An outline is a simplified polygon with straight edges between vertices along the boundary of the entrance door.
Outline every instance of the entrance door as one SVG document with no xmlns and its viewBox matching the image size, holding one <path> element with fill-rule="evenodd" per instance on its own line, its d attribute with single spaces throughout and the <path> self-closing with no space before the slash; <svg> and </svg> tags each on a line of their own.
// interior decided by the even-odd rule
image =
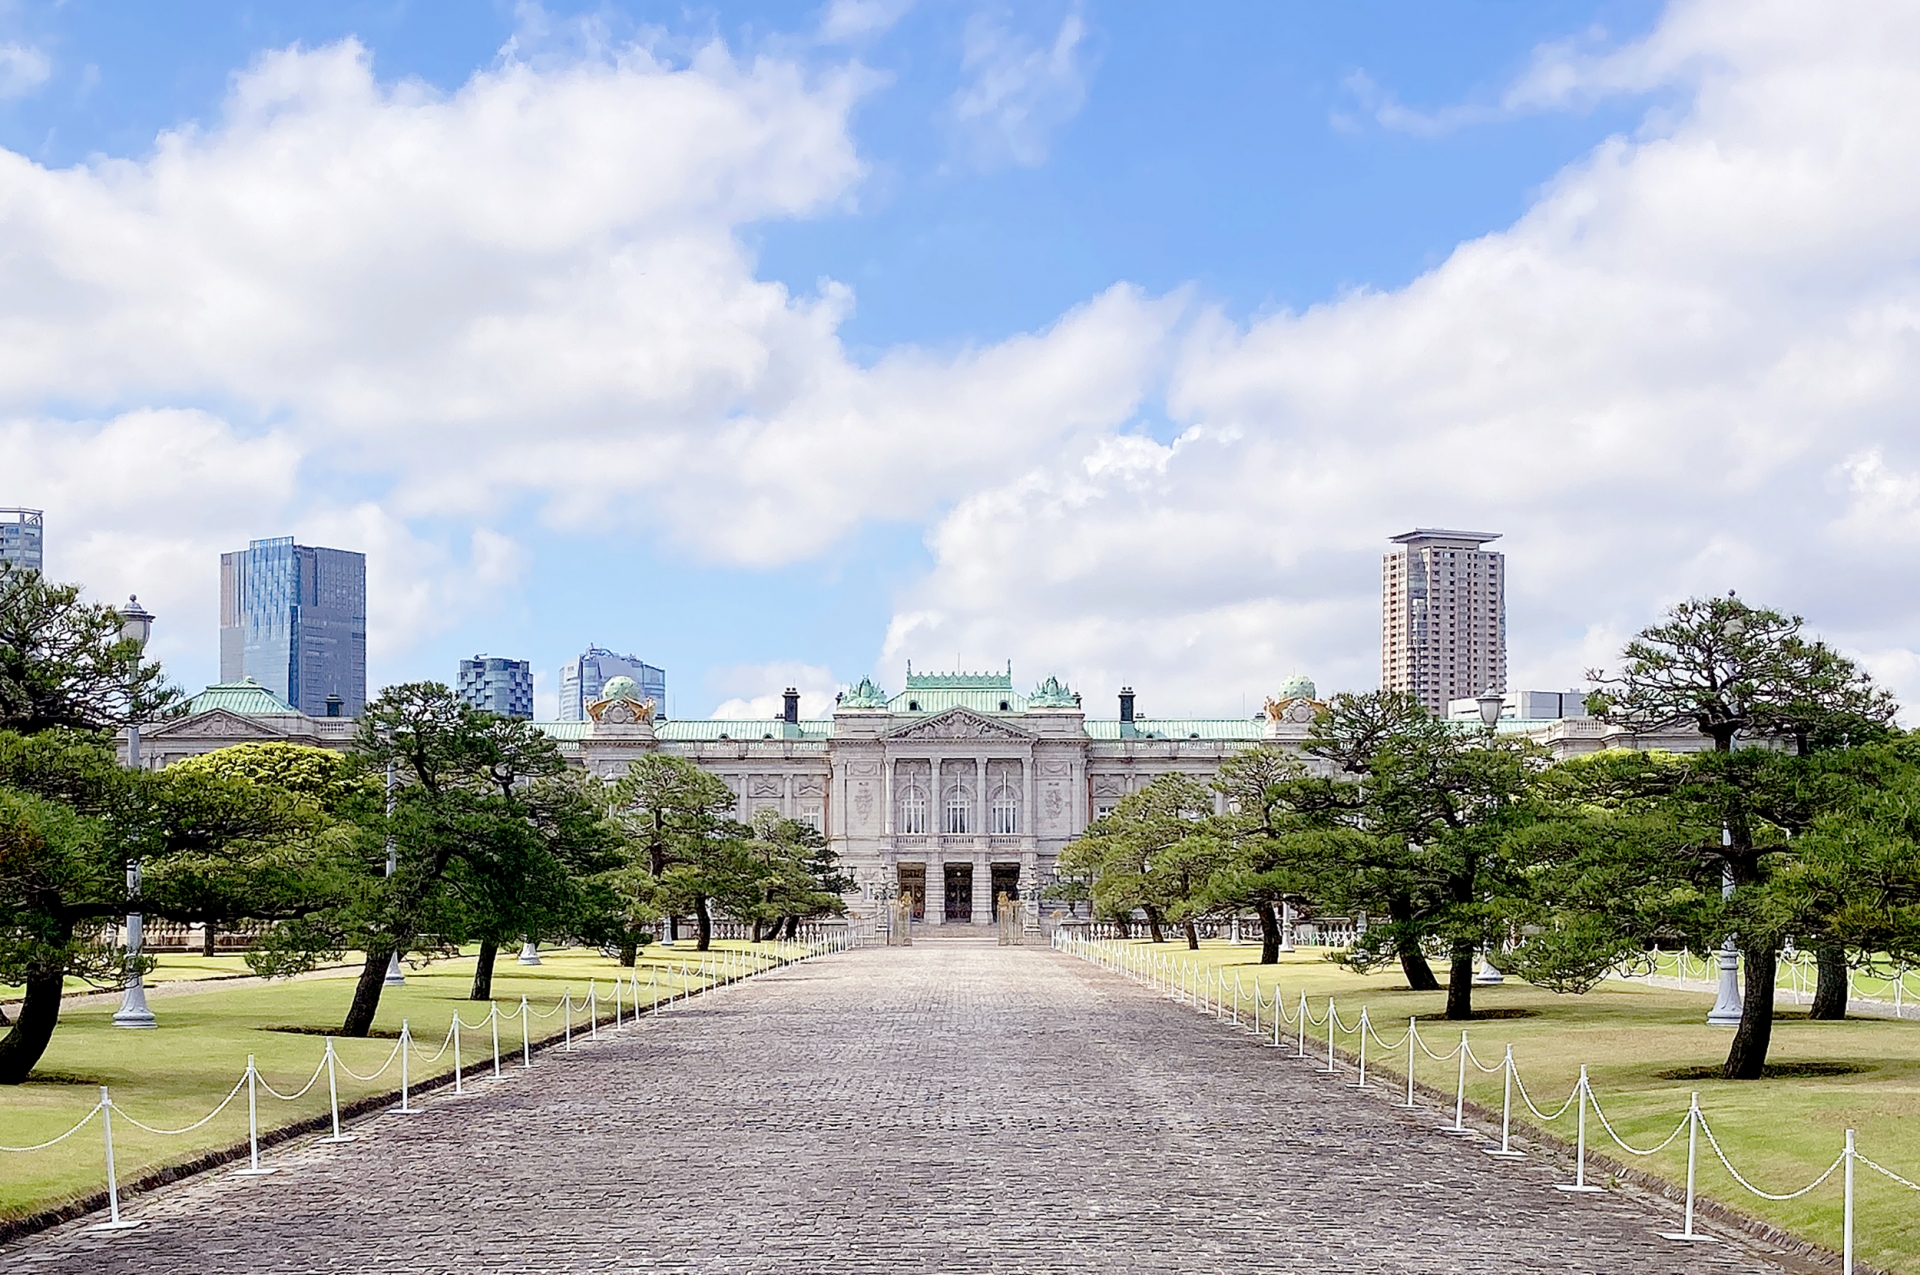
<svg viewBox="0 0 1920 1275">
<path fill-rule="evenodd" d="M 944 918 L 947 922 L 970 923 L 972 919 L 972 865 L 965 863 L 948 863 L 944 870 L 945 908 Z"/>
<path fill-rule="evenodd" d="M 898 869 L 900 899 L 910 901 L 913 920 L 924 920 L 926 899 L 926 869 L 924 864 L 899 864 Z"/>
<path fill-rule="evenodd" d="M 1019 897 L 1019 880 L 1020 866 L 1016 864 L 994 864 L 991 869 L 993 919 L 997 921 L 1000 916 L 1000 904 L 1003 896 L 1008 900 L 1017 902 Z"/>
</svg>

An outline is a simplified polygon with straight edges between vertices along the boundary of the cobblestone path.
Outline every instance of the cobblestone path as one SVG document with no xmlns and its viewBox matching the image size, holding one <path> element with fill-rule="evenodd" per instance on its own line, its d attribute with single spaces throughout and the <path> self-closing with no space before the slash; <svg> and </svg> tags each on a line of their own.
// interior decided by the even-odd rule
<svg viewBox="0 0 1920 1275">
<path fill-rule="evenodd" d="M 128 1211 L 148 1224 L 116 1236 L 86 1232 L 82 1221 L 10 1246 L 0 1258 L 9 1272 L 364 1272 L 381 1275 L 489 1272 L 1115 1272 L 1368 1275 L 1397 1272 L 1717 1272 L 1786 1270 L 1746 1246 L 1668 1244 L 1653 1235 L 1677 1219 L 1626 1195 L 1569 1196 L 1550 1189 L 1564 1174 L 1537 1159 L 1507 1163 L 1481 1156 L 1478 1141 L 1440 1136 L 1433 1111 L 1405 1113 L 1117 977 L 1050 951 L 933 940 L 909 949 L 871 949 L 819 960 L 690 1003 L 683 1012 L 565 1054 L 540 1055 L 535 1071 L 428 1098 L 426 1115 L 364 1120 L 354 1144 L 292 1146 L 269 1158 L 282 1172 L 255 1180 L 213 1173 L 135 1201 Z"/>
</svg>

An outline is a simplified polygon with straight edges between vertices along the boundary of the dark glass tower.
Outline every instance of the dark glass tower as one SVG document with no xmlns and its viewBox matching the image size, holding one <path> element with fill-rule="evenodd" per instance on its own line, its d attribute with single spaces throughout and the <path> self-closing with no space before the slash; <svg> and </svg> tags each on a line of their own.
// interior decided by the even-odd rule
<svg viewBox="0 0 1920 1275">
<path fill-rule="evenodd" d="M 248 676 L 309 716 L 326 716 L 329 695 L 338 695 L 344 716 L 358 716 L 366 702 L 366 556 L 356 552 L 296 545 L 291 537 L 251 541 L 248 549 L 221 555 L 221 680 L 228 683 Z"/>
</svg>

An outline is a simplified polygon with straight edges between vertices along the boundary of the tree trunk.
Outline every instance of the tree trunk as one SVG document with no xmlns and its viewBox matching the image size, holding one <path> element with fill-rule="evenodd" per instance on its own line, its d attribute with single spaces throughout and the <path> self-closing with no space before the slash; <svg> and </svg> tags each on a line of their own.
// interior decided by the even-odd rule
<svg viewBox="0 0 1920 1275">
<path fill-rule="evenodd" d="M 784 938 L 791 940 L 797 937 L 799 918 L 796 914 L 786 917 Z"/>
<path fill-rule="evenodd" d="M 1151 941 L 1156 944 L 1165 942 L 1161 919 L 1158 910 L 1150 906 L 1144 909 L 1148 922 Z"/>
<path fill-rule="evenodd" d="M 753 922 L 752 929 L 752 936 L 751 941 L 755 943 L 762 941 L 762 936 L 763 924 L 762 920 L 756 917 Z"/>
<path fill-rule="evenodd" d="M 1262 945 L 1261 964 L 1277 964 L 1281 940 L 1279 915 L 1276 906 L 1271 903 L 1262 903 L 1258 909 L 1262 931 Z"/>
<path fill-rule="evenodd" d="M 1389 898 L 1388 903 L 1389 918 L 1403 927 L 1397 949 L 1398 957 L 1411 991 L 1433 991 L 1439 989 L 1440 984 L 1419 944 L 1418 937 L 1409 929 L 1414 914 L 1409 900 L 1403 898 Z"/>
<path fill-rule="evenodd" d="M 216 936 L 217 928 L 215 922 L 210 919 L 205 924 L 203 938 L 202 956 L 210 959 L 216 955 Z"/>
<path fill-rule="evenodd" d="M 1398 949 L 1398 958 L 1411 991 L 1432 991 L 1440 989 L 1440 984 L 1416 937 L 1408 936 L 1401 940 Z"/>
<path fill-rule="evenodd" d="M 704 895 L 696 897 L 696 916 L 698 927 L 698 937 L 696 950 L 704 952 L 709 950 L 712 937 L 712 921 L 708 899 Z"/>
<path fill-rule="evenodd" d="M 1817 983 L 1808 1018 L 1815 1020 L 1837 1021 L 1845 1019 L 1847 1014 L 1848 965 L 1844 945 L 1822 942 L 1816 948 Z"/>
<path fill-rule="evenodd" d="M 1184 924 L 1184 932 L 1189 950 L 1197 951 L 1200 947 L 1200 942 L 1197 933 L 1197 927 L 1194 921 L 1188 919 Z"/>
<path fill-rule="evenodd" d="M 1464 1021 L 1473 1018 L 1471 1000 L 1475 960 L 1475 949 L 1471 943 L 1456 943 L 1452 948 L 1445 1016 L 1449 1021 Z"/>
<path fill-rule="evenodd" d="M 619 951 L 619 964 L 625 968 L 632 968 L 636 966 L 639 947 L 638 939 L 630 929 L 623 938 Z"/>
<path fill-rule="evenodd" d="M 391 951 L 376 943 L 367 953 L 365 963 L 357 981 L 353 998 L 341 1030 L 341 1036 L 352 1038 L 365 1038 L 370 1034 L 381 996 Z"/>
<path fill-rule="evenodd" d="M 0 1039 L 0 1084 L 16 1085 L 24 1082 L 47 1048 L 59 1017 L 64 980 L 64 966 L 48 972 L 38 972 L 28 975 L 17 1019 L 5 1037 Z"/>
<path fill-rule="evenodd" d="M 494 970 L 498 949 L 497 939 L 489 938 L 483 940 L 480 946 L 469 999 L 473 1001 L 490 1001 Z"/>
<path fill-rule="evenodd" d="M 1745 978 L 1742 1002 L 1742 1017 L 1723 1069 L 1723 1078 L 1731 1080 L 1761 1079 L 1769 1049 L 1774 1007 L 1776 964 L 1776 950 L 1769 942 L 1741 947 Z"/>
</svg>

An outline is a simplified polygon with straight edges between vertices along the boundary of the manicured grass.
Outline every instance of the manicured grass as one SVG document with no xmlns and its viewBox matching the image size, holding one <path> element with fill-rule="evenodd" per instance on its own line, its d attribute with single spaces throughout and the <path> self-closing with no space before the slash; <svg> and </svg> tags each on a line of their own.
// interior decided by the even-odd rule
<svg viewBox="0 0 1920 1275">
<path fill-rule="evenodd" d="M 120 1182 L 246 1139 L 247 1115 L 244 1089 L 220 1116 L 190 1133 L 165 1138 L 141 1131 L 124 1116 L 164 1130 L 186 1126 L 210 1112 L 243 1076 L 248 1055 L 255 1056 L 262 1079 L 285 1094 L 305 1086 L 323 1057 L 326 1032 L 337 1031 L 350 1001 L 356 970 L 344 970 L 332 976 L 238 988 L 209 984 L 205 990 L 154 998 L 152 1004 L 161 1026 L 149 1031 L 114 1028 L 110 1021 L 114 1005 L 67 1009 L 35 1076 L 24 1085 L 0 1090 L 0 1146 L 28 1146 L 56 1136 L 84 1116 L 107 1085 L 115 1103 L 114 1141 Z M 572 992 L 576 1035 L 586 1030 L 586 1014 L 576 1006 L 597 982 L 601 1017 L 611 1016 L 615 975 L 637 973 L 641 1004 L 702 984 L 692 951 L 649 948 L 633 972 L 590 950 L 544 951 L 541 967 L 520 966 L 509 953 L 500 956 L 492 991 L 503 1015 L 517 1012 L 523 994 L 530 1004 L 534 1041 L 564 1034 L 564 1013 L 543 1017 Z M 442 1048 L 456 1011 L 467 1025 L 486 1022 L 489 1006 L 468 1000 L 474 961 L 469 956 L 408 971 L 405 986 L 384 990 L 374 1032 L 396 1033 L 406 1019 L 417 1044 L 410 1075 L 414 1082 L 452 1070 L 451 1050 L 430 1063 L 424 1059 Z M 104 1186 L 103 1142 L 98 1116 L 91 1125 L 55 1147 L 26 1154 L 0 1153 L 0 1217 L 17 1218 L 91 1194 Z M 325 1075 L 301 1099 L 284 1103 L 259 1092 L 262 1132 L 325 1113 L 329 1109 Z M 394 1052 L 396 1040 L 378 1035 L 365 1040 L 336 1040 L 339 1063 L 363 1075 L 374 1073 Z M 463 1073 L 484 1078 L 492 1074 L 492 1035 L 485 1025 L 462 1032 Z M 398 1088 L 398 1063 L 375 1081 L 361 1081 L 338 1069 L 340 1104 Z M 503 1066 L 519 1066 L 520 1022 L 515 1017 L 499 1023 Z M 715 952 L 799 952 L 798 944 L 716 943 Z"/>
<path fill-rule="evenodd" d="M 1475 988 L 1476 1022 L 1446 1023 L 1443 992 L 1411 993 L 1397 969 L 1364 977 L 1330 963 L 1319 949 L 1284 956 L 1279 966 L 1259 966 L 1259 947 L 1210 942 L 1194 953 L 1183 945 L 1128 941 L 1108 945 L 1223 974 L 1229 1008 L 1239 979 L 1241 1021 L 1250 1023 L 1253 987 L 1269 998 L 1278 987 L 1292 1015 L 1304 991 L 1317 1018 L 1333 996 L 1342 1022 L 1353 1024 L 1364 1007 L 1378 1034 L 1398 1048 L 1368 1044 L 1369 1075 L 1386 1087 L 1404 1081 L 1406 1021 L 1417 1016 L 1422 1040 L 1444 1055 L 1466 1030 L 1475 1056 L 1495 1068 L 1510 1043 L 1518 1073 L 1537 1106 L 1550 1114 L 1566 1100 L 1584 1063 L 1595 1095 L 1619 1136 L 1643 1149 L 1658 1143 L 1683 1120 L 1693 1091 L 1729 1160 L 1754 1184 L 1775 1194 L 1796 1190 L 1816 1178 L 1839 1155 L 1847 1128 L 1856 1129 L 1860 1153 L 1911 1179 L 1920 1180 L 1920 1023 L 1885 1019 L 1812 1022 L 1801 1009 L 1777 1013 L 1769 1065 L 1815 1072 L 1747 1082 L 1718 1080 L 1732 1030 L 1705 1025 L 1711 995 L 1613 981 L 1583 996 L 1560 996 L 1511 979 L 1501 986 Z M 1861 1259 L 1882 1268 L 1920 1270 L 1920 1196 L 1861 1166 L 1856 1169 L 1856 1250 Z M 1701 1138 L 1698 1192 L 1836 1249 L 1841 1237 L 1840 1174 L 1796 1202 L 1772 1202 L 1751 1195 L 1730 1178 Z M 1589 1111 L 1589 1149 L 1678 1183 L 1685 1181 L 1686 1135 L 1653 1157 L 1634 1157 L 1616 1147 Z M 1502 1102 L 1502 1077 L 1469 1069 L 1467 1098 L 1497 1112 Z M 1414 1073 L 1421 1082 L 1452 1093 L 1458 1065 L 1418 1056 Z M 1524 1111 L 1517 1096 L 1515 1124 L 1542 1127 L 1572 1142 L 1575 1112 L 1545 1125 Z M 1342 1031 L 1335 1042 L 1344 1052 L 1358 1052 L 1355 1035 Z M 1325 1027 L 1307 1029 L 1324 1063 Z M 1341 1064 L 1343 1083 L 1353 1080 L 1351 1064 Z"/>
</svg>

